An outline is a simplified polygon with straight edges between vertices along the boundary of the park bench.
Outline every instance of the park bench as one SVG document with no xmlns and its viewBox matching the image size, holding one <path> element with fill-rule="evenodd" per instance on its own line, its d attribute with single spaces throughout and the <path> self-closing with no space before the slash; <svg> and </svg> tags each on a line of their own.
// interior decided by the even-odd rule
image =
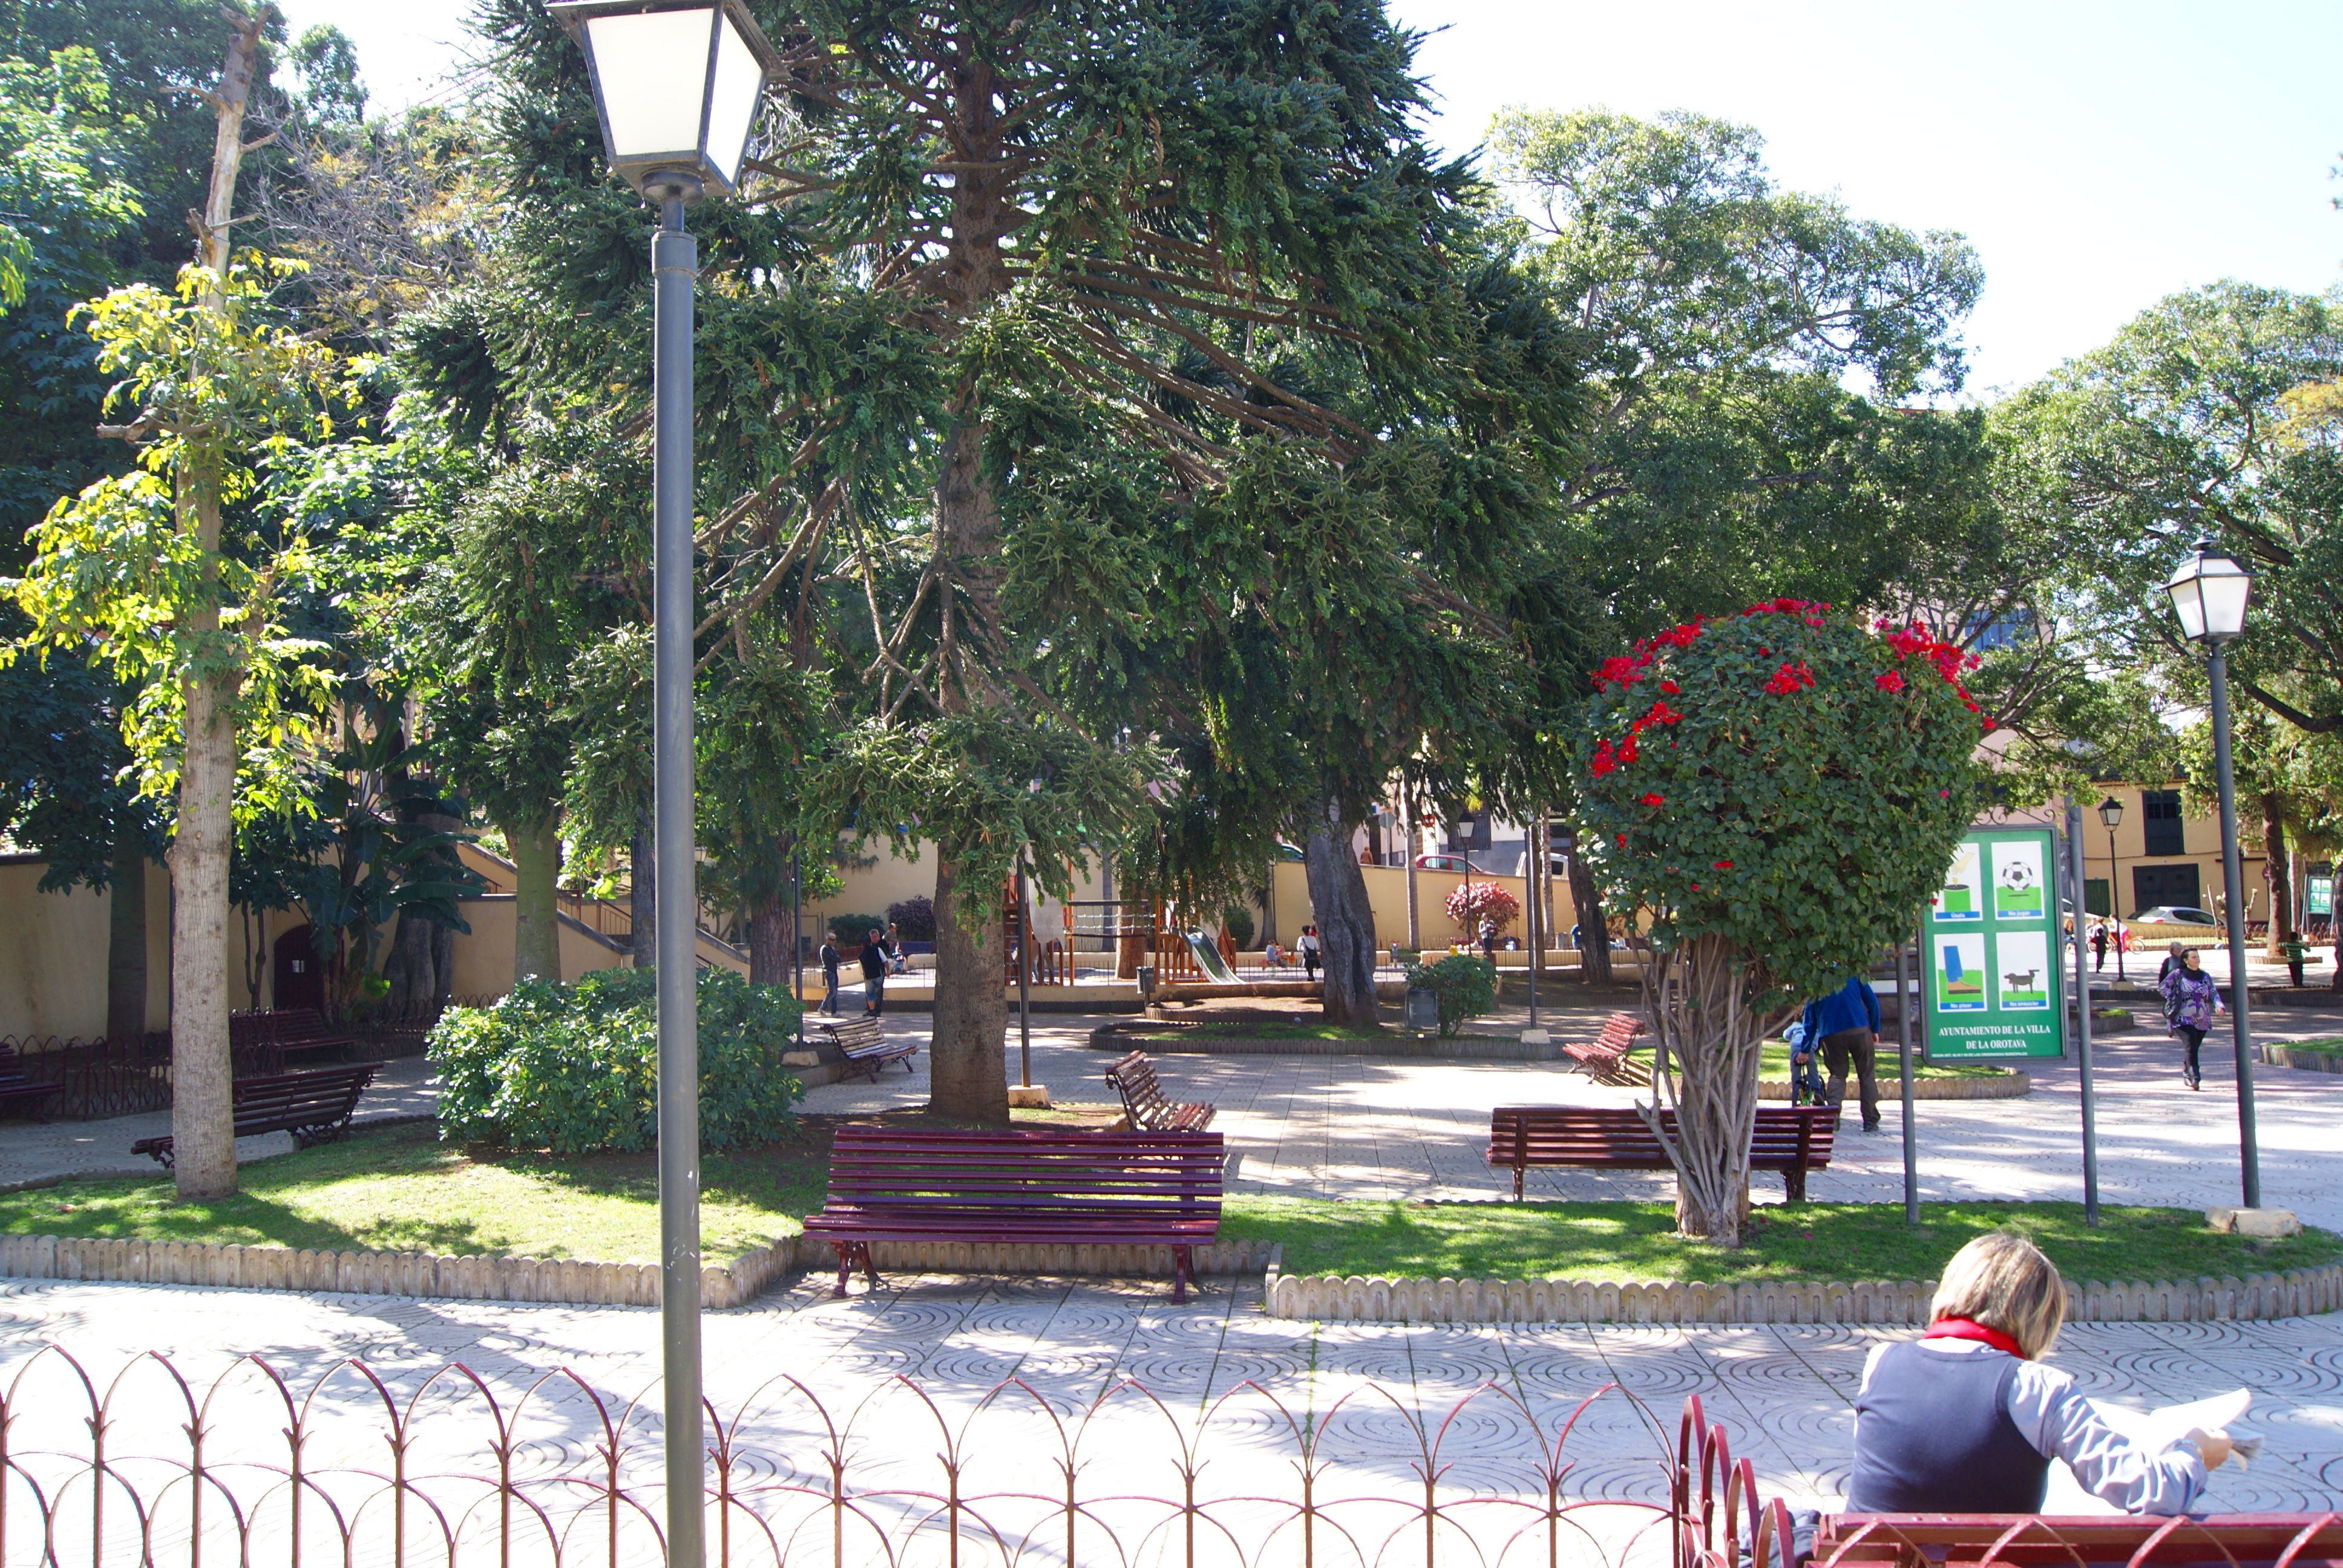
<svg viewBox="0 0 2343 1568">
<path fill-rule="evenodd" d="M 1486 1160 L 1492 1168 L 1512 1170 L 1514 1198 L 1522 1199 L 1525 1171 L 1530 1167 L 1614 1170 L 1672 1170 L 1664 1147 L 1634 1107 L 1515 1106 L 1494 1108 Z M 1839 1107 L 1762 1106 L 1756 1109 L 1750 1162 L 1752 1169 L 1782 1173 L 1789 1201 L 1805 1201 L 1806 1172 L 1828 1166 L 1838 1122 Z M 1662 1125 L 1672 1137 L 1677 1129 L 1674 1111 L 1661 1111 Z"/>
<path fill-rule="evenodd" d="M 1133 1051 L 1110 1067 L 1103 1076 L 1117 1091 L 1133 1130 L 1150 1131 L 1203 1131 L 1216 1116 L 1216 1106 L 1208 1102 L 1174 1103 L 1166 1098 L 1151 1060 L 1141 1051 Z"/>
<path fill-rule="evenodd" d="M 11 1044 L 0 1043 L 0 1106 L 22 1102 L 31 1108 L 37 1121 L 46 1122 L 48 1118 L 47 1101 L 63 1091 L 63 1084 L 33 1080 L 24 1070 L 24 1063 Z"/>
<path fill-rule="evenodd" d="M 867 1016 L 838 1020 L 816 1020 L 815 1027 L 825 1032 L 853 1070 L 865 1074 L 875 1084 L 880 1069 L 889 1061 L 902 1060 L 908 1074 L 912 1070 L 910 1059 L 916 1054 L 917 1043 L 908 1038 L 890 1041 L 885 1037 L 880 1018 Z"/>
<path fill-rule="evenodd" d="M 318 1009 L 297 1008 L 231 1014 L 231 1045 L 272 1045 L 284 1056 L 312 1052 L 346 1050 L 358 1043 L 355 1037 L 328 1024 Z"/>
<path fill-rule="evenodd" d="M 2343 1559 L 2343 1515 L 2329 1513 L 2247 1513 L 2173 1517 L 2115 1515 L 2062 1516 L 1977 1514 L 1824 1514 L 1817 1526 L 1812 1560 L 1816 1568 L 1926 1568 L 1989 1563 L 2012 1568 L 2331 1568 Z"/>
<path fill-rule="evenodd" d="M 348 1127 L 359 1100 L 377 1070 L 377 1064 L 359 1064 L 235 1081 L 232 1091 L 233 1135 L 239 1138 L 279 1131 L 290 1132 L 297 1147 L 305 1149 L 339 1137 Z M 167 1169 L 174 1165 L 174 1138 L 167 1135 L 135 1141 L 130 1152 L 149 1155 Z"/>
<path fill-rule="evenodd" d="M 830 1241 L 838 1255 L 840 1297 L 858 1261 L 874 1288 L 880 1280 L 869 1249 L 876 1241 L 1169 1246 L 1173 1258 L 1174 1303 L 1183 1302 L 1193 1271 L 1192 1249 L 1214 1241 L 1220 1218 L 1224 1147 L 1219 1133 L 1057 1131 L 963 1132 L 848 1125 L 834 1135 L 828 1194 L 822 1211 L 805 1220 L 805 1233 Z"/>
<path fill-rule="evenodd" d="M 1599 1082 L 1640 1085 L 1649 1083 L 1648 1072 L 1640 1071 L 1628 1056 L 1634 1039 L 1646 1030 L 1644 1021 L 1634 1014 L 1616 1010 L 1611 1013 L 1594 1042 L 1564 1042 L 1562 1052 L 1590 1078 Z"/>
</svg>

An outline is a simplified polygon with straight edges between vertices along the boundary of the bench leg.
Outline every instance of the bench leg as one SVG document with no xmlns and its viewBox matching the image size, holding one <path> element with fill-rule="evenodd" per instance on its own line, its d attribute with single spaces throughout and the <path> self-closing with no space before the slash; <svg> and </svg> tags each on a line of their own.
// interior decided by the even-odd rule
<svg viewBox="0 0 2343 1568">
<path fill-rule="evenodd" d="M 868 1284 L 874 1291 L 881 1286 L 880 1276 L 875 1266 L 870 1242 L 864 1241 L 858 1245 Z"/>
<path fill-rule="evenodd" d="M 838 1281 L 833 1293 L 835 1298 L 844 1298 L 848 1293 L 848 1286 L 851 1270 L 851 1260 L 855 1243 L 841 1241 L 833 1242 L 838 1260 Z"/>
<path fill-rule="evenodd" d="M 1794 1164 L 1784 1171 L 1786 1201 L 1792 1202 L 1804 1202 L 1806 1199 L 1806 1167 Z"/>
<path fill-rule="evenodd" d="M 1525 1169 L 1524 1165 L 1517 1164 L 1512 1168 L 1513 1196 L 1517 1202 L 1523 1200 L 1523 1193 Z"/>
<path fill-rule="evenodd" d="M 1187 1283 L 1192 1269 L 1192 1255 L 1191 1248 L 1184 1246 L 1173 1247 L 1174 1278 L 1173 1304 L 1184 1304 L 1187 1298 Z"/>
</svg>

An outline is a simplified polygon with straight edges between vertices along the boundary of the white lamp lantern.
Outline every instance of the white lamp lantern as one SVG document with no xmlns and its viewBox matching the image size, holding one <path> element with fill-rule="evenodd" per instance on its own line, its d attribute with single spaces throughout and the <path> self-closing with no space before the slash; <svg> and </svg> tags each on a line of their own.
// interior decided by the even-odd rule
<svg viewBox="0 0 2343 1568">
<path fill-rule="evenodd" d="M 2178 564 L 2167 582 L 2167 590 L 2187 641 L 2222 643 L 2240 635 L 2250 591 L 2251 573 L 2235 558 L 2207 538 Z"/>
<path fill-rule="evenodd" d="M 729 196 L 736 186 L 766 82 L 779 69 L 779 56 L 739 0 L 558 0 L 548 7 L 587 56 L 608 161 L 615 172 L 651 200 L 695 200 L 705 192 Z"/>
</svg>

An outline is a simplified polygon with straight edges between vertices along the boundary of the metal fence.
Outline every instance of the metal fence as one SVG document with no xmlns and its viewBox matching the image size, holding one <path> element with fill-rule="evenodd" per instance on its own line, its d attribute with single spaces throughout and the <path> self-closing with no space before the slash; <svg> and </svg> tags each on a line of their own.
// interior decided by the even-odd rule
<svg viewBox="0 0 2343 1568">
<path fill-rule="evenodd" d="M 1675 1436 L 1613 1387 L 1544 1402 L 1491 1383 L 1426 1412 L 1373 1382 L 1298 1408 L 1249 1382 L 1205 1403 L 1168 1402 L 1127 1380 L 1079 1402 L 1048 1398 L 1023 1381 L 936 1392 L 900 1376 L 824 1396 L 783 1375 L 749 1394 L 728 1417 L 710 1408 L 704 1501 L 709 1560 L 719 1567 L 1078 1564 L 1119 1568 L 1374 1568 L 1473 1563 L 1482 1568 L 1786 1568 L 1787 1513 L 1758 1505 L 1753 1473 L 1689 1400 Z M 658 1565 L 665 1560 L 656 1400 L 615 1401 L 568 1370 L 498 1388 L 461 1363 L 387 1375 L 356 1360 L 336 1362 L 303 1388 L 256 1355 L 198 1384 L 161 1354 L 142 1355 L 103 1382 L 63 1350 L 49 1346 L 16 1365 L 0 1394 L 0 1563 L 8 1568 L 342 1564 Z M 1645 1479 L 1641 1500 L 1575 1484 L 1574 1471 L 1591 1455 L 1615 1479 L 1623 1457 Z"/>
</svg>

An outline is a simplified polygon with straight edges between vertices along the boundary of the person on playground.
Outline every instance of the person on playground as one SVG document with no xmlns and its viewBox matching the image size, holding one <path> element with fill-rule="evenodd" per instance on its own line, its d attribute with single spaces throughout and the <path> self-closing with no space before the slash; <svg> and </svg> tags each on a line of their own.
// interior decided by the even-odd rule
<svg viewBox="0 0 2343 1568">
<path fill-rule="evenodd" d="M 1789 1025 L 1783 1035 L 1790 1051 L 1790 1073 L 1791 1102 L 1793 1106 L 1824 1104 L 1825 1088 L 1817 1061 L 1816 1053 L 1809 1042 L 1805 1023 L 1801 1020 Z"/>
<path fill-rule="evenodd" d="M 1314 980 L 1317 977 L 1321 955 L 1321 941 L 1314 924 L 1305 925 L 1297 941 L 1297 949 L 1305 968 L 1305 979 Z"/>
<path fill-rule="evenodd" d="M 837 1017 L 840 1011 L 837 1000 L 841 988 L 840 972 L 842 959 L 833 932 L 826 935 L 819 952 L 827 992 L 819 1010 L 826 1014 Z"/>
<path fill-rule="evenodd" d="M 2201 1089 L 2200 1048 L 2216 1015 L 2227 1011 L 2215 981 L 2202 970 L 2198 949 L 2184 948 L 2178 958 L 2178 967 L 2169 969 L 2158 981 L 2169 1032 L 2185 1044 L 2184 1081 L 2192 1091 Z"/>
<path fill-rule="evenodd" d="M 1875 1062 L 1881 1011 L 1877 995 L 1862 975 L 1855 974 L 1838 990 L 1807 1003 L 1803 1019 L 1806 1040 L 1816 1048 L 1830 1073 L 1826 1103 L 1843 1105 L 1850 1061 L 1858 1081 L 1863 1131 L 1873 1134 L 1881 1131 L 1879 1099 Z"/>
<path fill-rule="evenodd" d="M 2126 1513 L 2178 1516 L 2196 1508 L 2207 1477 L 2232 1452 L 2227 1433 L 2194 1429 L 2160 1450 L 2136 1443 L 2109 1426 L 2066 1373 L 2040 1365 L 2063 1324 L 2066 1287 L 2050 1261 L 2025 1239 L 2003 1231 L 1974 1239 L 1947 1262 L 1932 1302 L 1930 1326 L 1919 1339 L 1883 1343 L 1870 1354 L 1856 1399 L 1854 1463 L 1845 1503 L 1846 1513 L 2040 1513 L 2052 1459 L 2064 1460 L 2086 1492 Z"/>
<path fill-rule="evenodd" d="M 884 987 L 888 959 L 884 944 L 884 933 L 876 927 L 869 930 L 861 950 L 860 961 L 865 985 L 866 999 L 865 1015 L 875 1018 L 882 1014 Z"/>
</svg>

